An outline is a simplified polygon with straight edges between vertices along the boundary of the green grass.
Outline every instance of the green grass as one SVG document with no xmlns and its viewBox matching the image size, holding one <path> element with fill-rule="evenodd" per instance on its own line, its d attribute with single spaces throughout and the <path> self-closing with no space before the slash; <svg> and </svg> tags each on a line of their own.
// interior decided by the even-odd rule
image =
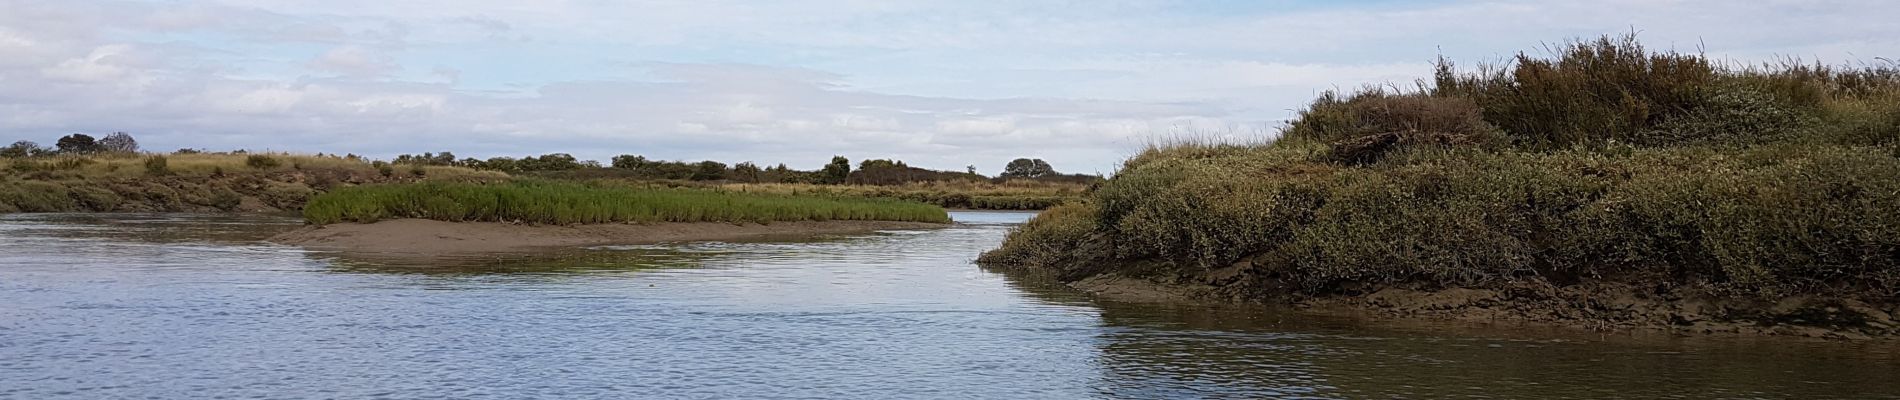
<svg viewBox="0 0 1900 400">
<path fill-rule="evenodd" d="M 1411 93 L 1378 88 L 1323 96 L 1293 120 L 1277 143 L 1183 143 L 1157 147 L 1130 158 L 1122 170 L 1079 203 L 1046 213 L 1025 225 L 979 262 L 1096 273 L 1101 265 L 1172 266 L 1185 273 L 1241 266 L 1255 287 L 1277 287 L 1319 294 L 1398 284 L 1428 287 L 1502 287 L 1504 283 L 1534 281 L 1562 285 L 1598 280 L 1766 299 L 1797 294 L 1900 300 L 1900 66 L 1837 68 L 1789 64 L 1738 69 L 1723 67 L 1692 54 L 1648 52 L 1631 40 L 1611 38 L 1562 46 L 1551 58 L 1521 57 L 1513 64 L 1463 73 L 1445 64 L 1434 81 Z"/>
<path fill-rule="evenodd" d="M 367 223 L 385 219 L 416 218 L 450 221 L 485 221 L 554 224 L 684 222 L 770 223 L 776 221 L 870 220 L 948 223 L 950 218 L 942 208 L 925 204 L 881 199 L 860 199 L 721 192 L 705 190 L 533 181 L 516 181 L 492 184 L 427 182 L 423 183 L 362 186 L 337 189 L 312 199 L 303 212 L 308 222 L 318 224 L 349 222 Z"/>
</svg>

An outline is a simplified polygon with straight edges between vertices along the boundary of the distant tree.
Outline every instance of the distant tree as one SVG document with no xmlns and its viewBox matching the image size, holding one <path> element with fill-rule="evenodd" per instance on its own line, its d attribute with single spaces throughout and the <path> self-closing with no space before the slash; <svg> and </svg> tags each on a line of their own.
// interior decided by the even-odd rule
<svg viewBox="0 0 1900 400">
<path fill-rule="evenodd" d="M 45 153 L 45 149 L 35 142 L 22 140 L 0 149 L 0 157 L 9 158 L 18 158 L 39 155 Z"/>
<path fill-rule="evenodd" d="M 908 167 L 904 162 L 885 159 L 871 159 L 867 160 L 861 161 L 858 170 L 862 171 L 866 170 L 897 168 Z"/>
<path fill-rule="evenodd" d="M 849 160 L 841 156 L 834 156 L 832 160 L 820 172 L 820 183 L 829 184 L 843 184 L 850 174 L 851 170 L 851 166 Z"/>
<path fill-rule="evenodd" d="M 513 173 L 522 171 L 519 161 L 510 157 L 493 157 L 481 162 L 478 168 Z"/>
<path fill-rule="evenodd" d="M 535 157 L 525 157 L 519 161 L 519 168 L 523 171 L 550 171 L 573 170 L 582 168 L 584 165 L 571 155 L 564 153 L 553 153 Z"/>
<path fill-rule="evenodd" d="M 749 161 L 737 164 L 733 167 L 730 179 L 748 183 L 758 183 L 762 181 L 763 175 L 763 170 L 755 164 Z"/>
<path fill-rule="evenodd" d="M 610 165 L 614 168 L 635 170 L 644 168 L 648 163 L 648 160 L 642 156 L 629 154 L 625 154 L 612 157 Z"/>
<path fill-rule="evenodd" d="M 100 152 L 103 149 L 93 136 L 78 133 L 59 138 L 55 145 L 60 153 L 79 154 L 88 154 Z"/>
<path fill-rule="evenodd" d="M 700 181 L 725 179 L 726 173 L 726 165 L 722 163 L 714 161 L 703 161 L 698 163 L 691 177 L 692 180 Z"/>
<path fill-rule="evenodd" d="M 97 143 L 100 147 L 101 151 L 115 153 L 135 153 L 139 151 L 139 146 L 136 140 L 129 134 L 125 132 L 114 132 L 99 139 Z"/>
<path fill-rule="evenodd" d="M 1038 178 L 1056 174 L 1052 167 L 1046 162 L 1040 159 L 1018 158 L 1007 164 L 1001 176 L 1007 178 Z"/>
<path fill-rule="evenodd" d="M 966 172 L 969 174 L 974 174 L 972 175 L 978 174 L 977 169 L 974 165 L 967 165 L 966 168 Z"/>
<path fill-rule="evenodd" d="M 200 154 L 205 151 L 200 149 L 186 148 L 180 148 L 173 153 L 176 154 L 186 155 L 193 154 Z M 354 157 L 353 153 L 350 157 Z"/>
</svg>

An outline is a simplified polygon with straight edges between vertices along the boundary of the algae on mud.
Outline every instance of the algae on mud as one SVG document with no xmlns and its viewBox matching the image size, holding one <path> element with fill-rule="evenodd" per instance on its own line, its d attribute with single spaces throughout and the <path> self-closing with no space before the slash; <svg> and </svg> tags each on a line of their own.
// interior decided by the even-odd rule
<svg viewBox="0 0 1900 400">
<path fill-rule="evenodd" d="M 1647 51 L 1630 37 L 1571 43 L 1552 58 L 1521 56 L 1510 66 L 1463 73 L 1444 62 L 1434 80 L 1409 93 L 1373 88 L 1348 95 L 1325 94 L 1299 115 L 1276 142 L 1256 145 L 1190 143 L 1152 148 L 1132 158 L 1083 203 L 1056 208 L 1026 225 L 979 261 L 990 266 L 1054 269 L 1071 282 L 1137 281 L 1192 288 L 1205 297 L 1274 302 L 1320 303 L 1408 312 L 1370 295 L 1467 289 L 1490 291 L 1479 300 L 1434 304 L 1424 314 L 1573 322 L 1591 326 L 1814 333 L 1800 325 L 1840 336 L 1900 334 L 1893 317 L 1900 300 L 1900 65 L 1841 68 L 1799 64 L 1727 68 L 1693 54 Z"/>
</svg>

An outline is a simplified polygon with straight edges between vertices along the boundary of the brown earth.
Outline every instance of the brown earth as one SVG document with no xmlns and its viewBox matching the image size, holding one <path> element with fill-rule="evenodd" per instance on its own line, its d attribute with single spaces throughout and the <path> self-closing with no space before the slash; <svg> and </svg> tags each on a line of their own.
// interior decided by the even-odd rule
<svg viewBox="0 0 1900 400">
<path fill-rule="evenodd" d="M 1480 288 L 1409 287 L 1397 284 L 1356 288 L 1317 296 L 1216 272 L 1190 273 L 1151 268 L 1137 274 L 1103 273 L 1072 280 L 1068 285 L 1109 299 L 1140 302 L 1205 302 L 1252 303 L 1287 306 L 1322 314 L 1346 314 L 1398 319 L 1446 320 L 1488 324 L 1539 325 L 1618 333 L 1658 332 L 1688 335 L 1778 335 L 1842 339 L 1900 339 L 1900 304 L 1878 304 L 1857 299 L 1802 296 L 1754 300 L 1707 294 L 1691 289 L 1658 289 L 1637 285 L 1603 282 L 1556 285 L 1536 280 L 1526 280 Z"/>
<path fill-rule="evenodd" d="M 450 222 L 416 219 L 398 219 L 365 224 L 337 224 L 310 226 L 275 236 L 269 241 L 320 250 L 404 256 L 431 257 L 523 251 L 542 248 L 651 243 L 812 237 L 817 235 L 863 233 L 880 230 L 941 228 L 947 225 L 934 223 L 879 221 L 792 221 L 767 224 L 699 223 L 595 224 L 566 226 L 517 224 L 490 222 Z"/>
</svg>

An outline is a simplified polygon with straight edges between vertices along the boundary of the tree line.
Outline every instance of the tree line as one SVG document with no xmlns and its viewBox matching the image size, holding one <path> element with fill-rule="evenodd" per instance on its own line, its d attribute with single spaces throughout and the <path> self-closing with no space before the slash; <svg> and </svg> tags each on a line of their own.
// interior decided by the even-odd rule
<svg viewBox="0 0 1900 400">
<path fill-rule="evenodd" d="M 730 165 L 710 160 L 696 162 L 655 160 L 640 155 L 625 154 L 612 157 L 607 164 L 592 160 L 582 160 L 564 152 L 522 157 L 459 158 L 450 151 L 397 155 L 389 164 L 417 166 L 450 166 L 499 171 L 511 174 L 548 175 L 553 177 L 655 179 L 691 181 L 729 181 L 747 183 L 786 183 L 892 185 L 913 182 L 946 181 L 994 181 L 1017 179 L 1088 183 L 1103 179 L 1095 175 L 1059 173 L 1043 159 L 1021 158 L 1010 161 L 999 176 L 992 178 L 978 173 L 975 166 L 968 166 L 965 171 L 942 171 L 910 166 L 901 160 L 883 159 L 862 160 L 855 167 L 847 157 L 835 156 L 818 170 L 795 170 L 782 163 L 772 166 L 762 166 L 749 161 Z M 80 132 L 60 137 L 51 148 L 25 139 L 0 148 L 0 158 L 15 158 L 66 155 L 134 154 L 141 150 L 137 140 L 127 132 L 116 132 L 97 138 Z M 201 152 L 193 149 L 180 149 L 180 154 Z M 345 158 L 362 159 L 352 154 Z"/>
<path fill-rule="evenodd" d="M 978 173 L 973 165 L 964 171 L 944 171 L 913 167 L 900 160 L 872 159 L 860 161 L 855 167 L 847 157 L 835 156 L 818 170 L 796 170 L 782 163 L 772 166 L 762 166 L 749 161 L 732 164 L 709 160 L 695 162 L 656 160 L 633 154 L 614 155 L 606 164 L 591 160 L 581 160 L 567 153 L 554 153 L 527 157 L 457 158 L 451 151 L 399 155 L 392 160 L 393 164 L 452 166 L 498 171 L 514 174 L 545 175 L 554 177 L 655 179 L 697 181 L 729 181 L 747 183 L 791 183 L 889 185 L 913 182 L 938 181 L 979 181 L 1026 179 L 1086 183 L 1101 179 L 1095 175 L 1059 173 L 1045 160 L 1025 158 L 1016 159 L 1007 164 L 1002 174 L 994 179 Z"/>
<path fill-rule="evenodd" d="M 26 140 L 17 141 L 5 147 L 0 147 L 0 157 L 9 158 L 34 157 L 65 154 L 84 155 L 112 153 L 131 154 L 140 151 L 138 142 L 130 134 L 123 132 L 115 132 L 98 138 L 82 133 L 76 133 L 59 138 L 53 147 L 46 147 L 32 141 Z"/>
</svg>

